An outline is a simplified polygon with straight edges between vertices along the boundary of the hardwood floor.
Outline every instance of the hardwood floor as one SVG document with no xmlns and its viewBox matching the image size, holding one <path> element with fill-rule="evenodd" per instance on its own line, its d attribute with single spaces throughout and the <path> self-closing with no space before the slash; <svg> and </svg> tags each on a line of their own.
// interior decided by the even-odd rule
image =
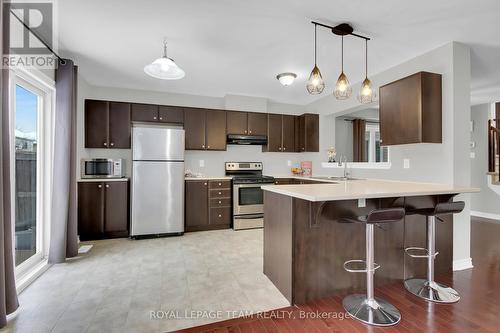
<svg viewBox="0 0 500 333">
<path fill-rule="evenodd" d="M 471 240 L 474 269 L 438 275 L 436 280 L 453 286 L 461 295 L 460 302 L 450 305 L 433 304 L 419 299 L 404 290 L 402 283 L 375 289 L 375 295 L 386 299 L 398 308 L 402 314 L 402 321 L 397 325 L 389 328 L 371 327 L 349 318 L 339 319 L 344 313 L 342 305 L 342 296 L 335 296 L 298 306 L 285 308 L 250 317 L 234 319 L 178 331 L 186 333 L 197 332 L 211 333 L 234 332 L 238 333 L 251 332 L 357 332 L 461 332 L 499 332 L 500 322 L 500 221 L 493 223 L 485 219 L 473 218 Z M 318 312 L 327 314 L 331 318 L 319 319 L 311 317 Z M 299 319 L 307 315 L 310 319 Z"/>
</svg>

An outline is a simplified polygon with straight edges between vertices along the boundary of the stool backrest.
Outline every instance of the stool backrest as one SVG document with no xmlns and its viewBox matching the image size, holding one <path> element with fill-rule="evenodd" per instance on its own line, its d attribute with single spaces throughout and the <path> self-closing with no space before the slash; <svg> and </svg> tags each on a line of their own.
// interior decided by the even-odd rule
<svg viewBox="0 0 500 333">
<path fill-rule="evenodd" d="M 377 209 L 370 212 L 367 217 L 366 223 L 386 223 L 397 222 L 403 219 L 405 215 L 405 208 L 387 208 L 385 209 Z"/>
</svg>

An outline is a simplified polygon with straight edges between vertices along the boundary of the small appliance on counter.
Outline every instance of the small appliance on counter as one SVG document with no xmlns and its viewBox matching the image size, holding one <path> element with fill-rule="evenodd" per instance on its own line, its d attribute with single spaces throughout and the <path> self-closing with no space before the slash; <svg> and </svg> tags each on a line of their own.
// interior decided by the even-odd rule
<svg viewBox="0 0 500 333">
<path fill-rule="evenodd" d="M 262 175 L 263 166 L 261 162 L 225 162 L 225 172 L 227 176 L 233 176 L 233 229 L 237 230 L 257 228 L 262 228 L 264 224 L 263 192 L 261 186 L 267 184 L 274 184 L 274 177 Z"/>
<path fill-rule="evenodd" d="M 81 159 L 81 179 L 104 178 L 125 178 L 125 173 L 124 160 L 122 159 L 90 158 L 92 159 Z"/>
<path fill-rule="evenodd" d="M 312 161 L 302 161 L 301 164 L 302 176 L 305 177 L 311 177 L 312 175 Z"/>
</svg>

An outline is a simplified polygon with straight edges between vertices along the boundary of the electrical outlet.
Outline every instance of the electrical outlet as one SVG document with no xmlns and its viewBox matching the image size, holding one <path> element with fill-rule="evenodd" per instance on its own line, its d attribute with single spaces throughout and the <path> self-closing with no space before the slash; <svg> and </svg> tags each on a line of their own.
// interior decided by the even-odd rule
<svg viewBox="0 0 500 333">
<path fill-rule="evenodd" d="M 205 167 L 205 161 L 203 160 L 199 160 L 199 166 L 201 167 Z"/>
<path fill-rule="evenodd" d="M 366 207 L 366 200 L 365 198 L 361 198 L 359 199 L 358 200 L 358 208 L 362 208 Z"/>
<path fill-rule="evenodd" d="M 292 161 L 288 160 L 287 162 L 287 166 L 290 167 L 292 166 Z"/>
<path fill-rule="evenodd" d="M 470 152 L 470 157 L 471 159 L 475 159 L 475 152 Z"/>
<path fill-rule="evenodd" d="M 410 167 L 410 159 L 403 159 L 403 168 L 405 169 L 409 169 Z"/>
</svg>

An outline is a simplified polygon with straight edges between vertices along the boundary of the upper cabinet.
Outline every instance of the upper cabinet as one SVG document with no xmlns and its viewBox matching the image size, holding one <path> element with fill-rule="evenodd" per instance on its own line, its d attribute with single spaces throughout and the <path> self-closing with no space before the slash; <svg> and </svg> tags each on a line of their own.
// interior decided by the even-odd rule
<svg viewBox="0 0 500 333">
<path fill-rule="evenodd" d="M 158 105 L 142 104 L 132 104 L 132 121 L 153 122 L 159 121 L 158 120 L 158 109 L 159 109 Z"/>
<path fill-rule="evenodd" d="M 185 141 L 185 146 L 186 150 L 226 150 L 226 112 L 222 110 L 216 110 L 196 109 L 186 108 L 184 115 Z"/>
<path fill-rule="evenodd" d="M 268 142 L 267 146 L 263 146 L 263 151 L 272 152 L 296 152 L 295 137 L 295 116 L 291 115 L 272 114 L 268 114 L 268 129 L 267 134 L 268 138 Z"/>
<path fill-rule="evenodd" d="M 297 117 L 295 126 L 296 130 L 296 150 L 299 152 L 319 152 L 319 115 L 307 113 Z"/>
<path fill-rule="evenodd" d="M 184 122 L 184 108 L 176 106 L 159 106 L 158 115 L 158 121 L 165 123 L 170 123 L 183 124 Z"/>
<path fill-rule="evenodd" d="M 132 121 L 147 122 L 154 122 L 169 123 L 184 124 L 184 108 L 176 106 L 162 106 L 147 104 L 132 104 Z"/>
<path fill-rule="evenodd" d="M 227 111 L 227 134 L 250 135 L 267 135 L 267 113 L 248 112 L 232 111 Z"/>
<path fill-rule="evenodd" d="M 394 145 L 416 143 L 442 143 L 442 76 L 438 74 L 426 72 L 420 72 L 415 74 L 380 87 L 380 99 L 379 103 L 380 107 L 380 127 L 381 141 L 382 145 Z"/>
<path fill-rule="evenodd" d="M 130 120 L 131 108 L 129 103 L 113 102 L 94 100 L 85 100 L 85 148 L 130 148 Z"/>
</svg>

